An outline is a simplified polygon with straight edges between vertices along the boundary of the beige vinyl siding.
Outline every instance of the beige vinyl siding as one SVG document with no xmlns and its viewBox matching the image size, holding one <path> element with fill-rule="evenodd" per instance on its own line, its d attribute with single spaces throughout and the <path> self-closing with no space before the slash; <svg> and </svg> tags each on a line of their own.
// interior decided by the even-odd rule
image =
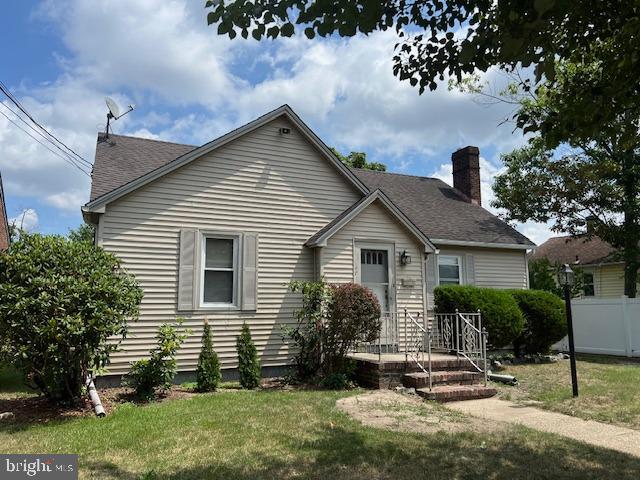
<svg viewBox="0 0 640 480">
<path fill-rule="evenodd" d="M 281 340 L 282 325 L 291 322 L 300 299 L 287 292 L 286 283 L 294 279 L 314 279 L 314 252 L 303 245 L 306 240 L 361 197 L 340 173 L 308 143 L 290 122 L 281 117 L 108 205 L 100 222 L 101 244 L 121 258 L 126 269 L 135 274 L 144 291 L 139 322 L 131 324 L 128 337 L 122 345 L 123 350 L 113 355 L 109 373 L 125 374 L 131 361 L 147 356 L 154 343 L 157 326 L 176 319 L 179 239 L 181 228 L 217 231 L 258 233 L 258 291 L 256 312 L 200 311 L 186 315 L 185 326 L 193 330 L 178 356 L 180 371 L 194 370 L 199 352 L 202 321 L 207 317 L 212 325 L 215 347 L 225 368 L 236 367 L 235 341 L 243 321 L 247 319 L 264 366 L 284 365 L 288 359 L 287 347 Z M 290 135 L 279 134 L 279 127 L 291 128 Z"/>
<path fill-rule="evenodd" d="M 618 298 L 624 295 L 624 266 L 621 264 L 615 264 L 613 265 L 603 265 L 597 269 L 599 273 L 594 278 L 598 283 L 598 290 L 597 295 L 601 297 Z"/>
<path fill-rule="evenodd" d="M 395 297 L 396 311 L 401 313 L 405 308 L 414 315 L 424 315 L 423 270 L 424 248 L 414 236 L 389 213 L 379 201 L 375 201 L 328 240 L 327 246 L 322 248 L 322 270 L 327 282 L 332 283 L 355 282 L 354 262 L 359 266 L 360 258 L 354 258 L 354 244 L 363 243 L 369 245 L 377 242 L 394 245 L 393 257 L 388 260 L 394 262 Z M 412 263 L 406 266 L 400 265 L 399 256 L 404 249 L 412 258 Z M 403 338 L 402 314 L 399 316 L 400 339 Z"/>
<path fill-rule="evenodd" d="M 505 289 L 513 288 L 518 289 L 528 288 L 528 280 L 526 255 L 524 250 L 493 249 L 483 248 L 460 248 L 456 249 L 446 248 L 440 248 L 440 255 L 457 255 L 462 257 L 463 265 L 462 279 L 465 278 L 466 261 L 469 254 L 473 256 L 475 275 L 475 286 Z"/>
</svg>

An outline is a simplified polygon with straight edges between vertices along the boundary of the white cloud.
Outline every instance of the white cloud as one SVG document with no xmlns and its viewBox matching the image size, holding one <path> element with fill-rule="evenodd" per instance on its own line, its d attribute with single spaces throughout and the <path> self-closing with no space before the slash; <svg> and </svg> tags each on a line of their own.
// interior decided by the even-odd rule
<svg viewBox="0 0 640 480">
<path fill-rule="evenodd" d="M 20 214 L 15 217 L 8 219 L 10 225 L 12 224 L 25 231 L 31 232 L 37 229 L 39 221 L 37 212 L 33 209 L 24 209 Z"/>
<path fill-rule="evenodd" d="M 78 206 L 86 202 L 86 193 L 82 191 L 72 191 L 68 192 L 62 192 L 46 196 L 46 202 L 51 205 L 62 210 L 77 211 Z"/>
</svg>

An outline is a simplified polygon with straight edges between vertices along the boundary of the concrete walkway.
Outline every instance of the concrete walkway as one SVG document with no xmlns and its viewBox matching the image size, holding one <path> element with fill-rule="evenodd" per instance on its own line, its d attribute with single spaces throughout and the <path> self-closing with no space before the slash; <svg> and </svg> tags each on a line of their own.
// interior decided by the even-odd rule
<svg viewBox="0 0 640 480">
<path fill-rule="evenodd" d="M 512 402 L 492 398 L 448 403 L 445 406 L 472 416 L 497 421 L 519 424 L 541 431 L 553 433 L 592 445 L 610 449 L 640 457 L 640 431 L 593 421 L 586 421 L 579 418 L 558 413 L 541 410 L 533 407 L 519 405 Z"/>
</svg>

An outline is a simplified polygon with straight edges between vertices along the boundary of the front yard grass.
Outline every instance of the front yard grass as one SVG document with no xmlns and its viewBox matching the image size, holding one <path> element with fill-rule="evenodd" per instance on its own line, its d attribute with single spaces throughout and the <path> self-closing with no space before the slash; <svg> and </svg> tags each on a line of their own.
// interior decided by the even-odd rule
<svg viewBox="0 0 640 480">
<path fill-rule="evenodd" d="M 3 452 L 26 453 L 79 453 L 81 478 L 262 479 L 284 478 L 337 479 L 390 479 L 401 478 L 468 479 L 485 478 L 498 479 L 636 479 L 640 466 L 640 459 L 515 426 L 484 434 L 465 431 L 454 433 L 441 432 L 426 434 L 400 432 L 364 426 L 336 409 L 336 399 L 362 392 L 293 391 L 228 391 L 198 395 L 188 398 L 141 406 L 121 404 L 106 418 L 82 417 L 40 424 L 0 422 L 0 442 Z"/>
<path fill-rule="evenodd" d="M 577 359 L 577 371 L 579 390 L 579 397 L 575 400 L 572 395 L 569 360 L 564 360 L 556 363 L 542 364 L 510 365 L 501 372 L 513 375 L 519 380 L 519 385 L 514 387 L 497 384 L 502 398 L 518 402 L 534 401 L 538 407 L 587 419 L 611 423 L 640 430 L 640 363 L 625 359 L 590 355 L 579 355 Z"/>
</svg>

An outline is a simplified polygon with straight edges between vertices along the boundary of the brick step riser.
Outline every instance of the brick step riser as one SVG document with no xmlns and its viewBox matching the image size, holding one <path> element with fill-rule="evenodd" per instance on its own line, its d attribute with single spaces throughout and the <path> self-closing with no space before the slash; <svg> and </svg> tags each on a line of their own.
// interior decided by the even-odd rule
<svg viewBox="0 0 640 480">
<path fill-rule="evenodd" d="M 479 385 L 483 383 L 481 380 L 434 380 L 432 382 L 432 386 L 442 386 L 449 385 L 453 386 L 468 385 Z M 428 379 L 415 382 L 407 382 L 403 380 L 403 386 L 410 388 L 427 388 L 429 385 Z"/>
<path fill-rule="evenodd" d="M 434 400 L 443 403 L 457 401 L 463 401 L 468 400 L 489 398 L 493 396 L 498 392 L 494 389 L 489 387 L 480 387 L 471 390 L 451 391 L 436 391 L 430 392 L 426 389 L 416 391 L 420 396 L 428 400 Z"/>
</svg>

